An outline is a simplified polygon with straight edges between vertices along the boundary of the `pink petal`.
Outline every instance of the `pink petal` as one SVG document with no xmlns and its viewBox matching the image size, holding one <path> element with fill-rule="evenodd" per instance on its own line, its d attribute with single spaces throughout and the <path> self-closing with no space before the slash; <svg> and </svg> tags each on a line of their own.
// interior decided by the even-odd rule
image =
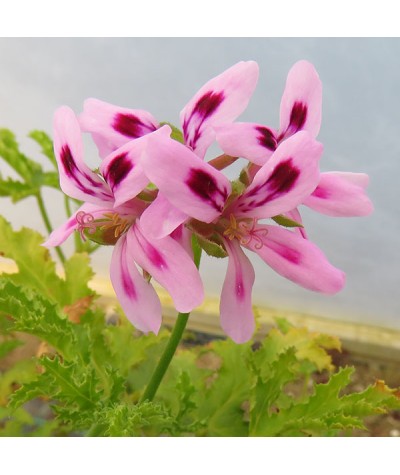
<svg viewBox="0 0 400 475">
<path fill-rule="evenodd" d="M 259 225 L 256 229 L 261 242 L 257 239 L 253 239 L 245 246 L 255 252 L 271 267 L 279 274 L 288 279 L 307 289 L 327 294 L 335 294 L 343 288 L 345 281 L 345 274 L 340 270 L 332 266 L 318 247 L 311 242 L 290 231 L 277 226 Z"/>
<path fill-rule="evenodd" d="M 130 140 L 138 138 L 155 130 L 159 127 L 158 123 L 150 113 L 144 110 L 123 108 L 94 98 L 89 98 L 84 103 L 84 110 L 79 119 L 83 131 L 90 132 L 99 150 L 100 156 L 104 158 Z"/>
<path fill-rule="evenodd" d="M 188 216 L 170 203 L 160 191 L 157 196 L 157 197 L 143 213 L 141 217 L 141 226 L 146 236 L 157 239 L 159 239 L 169 235 L 179 226 L 188 219 Z"/>
<path fill-rule="evenodd" d="M 91 214 L 95 219 L 99 218 L 106 212 L 110 211 L 112 207 L 112 203 L 110 201 L 109 205 L 109 209 L 105 208 L 104 206 L 100 207 L 98 205 L 94 205 L 90 203 L 85 203 L 63 224 L 52 232 L 47 240 L 42 246 L 49 247 L 53 247 L 61 245 L 73 232 L 79 228 L 79 224 L 76 218 L 79 212 L 83 212 L 87 214 Z"/>
<path fill-rule="evenodd" d="M 205 84 L 188 103 L 180 113 L 180 118 L 186 143 L 201 159 L 214 139 L 215 135 L 212 127 L 231 122 L 235 119 L 245 110 L 257 84 L 258 76 L 258 64 L 252 61 L 238 63 Z"/>
<path fill-rule="evenodd" d="M 119 302 L 127 317 L 136 328 L 146 333 L 151 331 L 157 334 L 161 325 L 162 316 L 160 300 L 151 284 L 146 281 L 136 268 L 134 260 L 129 248 L 129 241 L 127 237 L 132 231 L 128 231 L 127 235 L 122 236 L 117 242 L 113 252 L 110 269 L 110 275 L 113 286 Z"/>
<path fill-rule="evenodd" d="M 187 228 L 183 225 L 179 225 L 171 234 L 171 237 L 180 244 L 180 245 L 187 253 L 191 259 L 192 261 L 193 259 L 192 236 L 192 232 Z"/>
<path fill-rule="evenodd" d="M 116 206 L 120 205 L 130 200 L 138 194 L 148 185 L 149 181 L 144 172 L 140 164 L 140 160 L 146 144 L 145 136 L 134 140 L 132 140 L 119 148 L 104 159 L 100 167 L 101 172 L 113 192 Z"/>
<path fill-rule="evenodd" d="M 365 189 L 368 183 L 368 175 L 359 173 L 335 172 L 321 173 L 319 183 L 317 187 L 311 195 L 305 199 L 303 203 L 316 211 L 330 216 L 341 217 L 368 216 L 373 210 L 373 206 L 370 200 L 365 193 Z"/>
<path fill-rule="evenodd" d="M 74 198 L 81 200 L 100 204 L 106 201 L 112 201 L 113 199 L 111 192 L 108 187 L 99 176 L 87 167 L 83 160 L 83 146 L 79 124 L 74 113 L 70 108 L 64 106 L 57 109 L 54 118 L 54 148 L 59 170 L 61 188 L 65 194 Z"/>
<path fill-rule="evenodd" d="M 135 261 L 144 269 L 170 293 L 176 308 L 180 312 L 189 312 L 202 303 L 204 296 L 203 286 L 197 269 L 187 253 L 174 239 L 168 236 L 157 240 L 145 237 L 138 222 L 133 227 L 133 232 L 128 234 L 127 239 Z"/>
<path fill-rule="evenodd" d="M 208 223 L 212 221 L 221 214 L 231 190 L 231 185 L 228 179 L 220 172 L 198 158 L 190 149 L 166 135 L 170 129 L 167 125 L 148 137 L 147 148 L 142 159 L 142 165 L 146 174 L 170 203 L 184 213 L 190 216 Z"/>
<path fill-rule="evenodd" d="M 317 186 L 319 178 L 319 168 L 318 163 L 323 151 L 322 144 L 314 140 L 308 132 L 298 132 L 287 140 L 281 143 L 273 155 L 268 161 L 256 174 L 252 183 L 243 194 L 235 202 L 232 209 L 235 215 L 240 216 L 264 218 L 275 216 L 289 211 L 298 206 Z"/>
<path fill-rule="evenodd" d="M 286 86 L 282 98 L 280 108 L 280 139 L 286 138 L 300 130 L 307 130 L 315 137 L 318 135 L 321 123 L 322 99 L 322 85 L 318 75 L 313 65 L 305 60 L 296 63 L 289 72 L 287 79 Z"/>
<path fill-rule="evenodd" d="M 251 294 L 255 276 L 254 269 L 248 258 L 244 253 L 236 239 L 232 241 L 225 240 L 226 249 L 229 255 L 228 267 L 222 290 L 220 304 L 221 325 L 225 333 L 237 343 L 243 343 L 249 340 L 254 333 L 255 327 L 254 315 L 252 309 Z"/>
<path fill-rule="evenodd" d="M 277 147 L 276 132 L 269 128 L 255 123 L 241 123 L 238 122 L 225 125 L 215 128 L 216 134 L 216 139 L 223 152 L 231 156 L 244 158 L 260 166 L 264 165 L 271 156 Z"/>
</svg>

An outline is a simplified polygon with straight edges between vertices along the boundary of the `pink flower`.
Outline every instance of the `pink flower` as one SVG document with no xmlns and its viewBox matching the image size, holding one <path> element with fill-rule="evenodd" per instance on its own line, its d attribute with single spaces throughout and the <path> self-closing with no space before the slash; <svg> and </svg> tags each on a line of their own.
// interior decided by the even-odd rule
<svg viewBox="0 0 400 475">
<path fill-rule="evenodd" d="M 180 113 L 180 122 L 182 127 L 184 143 L 202 160 L 208 148 L 215 139 L 215 127 L 230 123 L 238 117 L 247 106 L 258 80 L 258 65 L 253 61 L 241 61 L 209 81 L 197 92 Z M 122 108 L 92 98 L 85 101 L 84 110 L 79 119 L 83 130 L 91 133 L 103 157 L 125 143 L 154 131 L 159 127 L 159 123 L 146 111 Z M 167 236 L 180 224 L 189 217 L 166 200 L 162 193 L 158 193 L 157 197 L 143 214 L 141 218 L 142 226 L 147 235 L 158 238 Z"/>
<path fill-rule="evenodd" d="M 141 163 L 146 174 L 169 202 L 192 219 L 185 224 L 201 237 L 221 246 L 229 256 L 228 268 L 222 291 L 220 304 L 221 324 L 225 332 L 236 342 L 246 342 L 254 332 L 254 318 L 251 305 L 251 291 L 254 280 L 254 270 L 242 247 L 255 252 L 278 273 L 304 287 L 311 290 L 332 294 L 340 290 L 344 284 L 344 274 L 329 263 L 323 254 L 315 245 L 292 232 L 274 225 L 261 224 L 260 220 L 288 212 L 300 204 L 317 186 L 319 178 L 318 162 L 322 152 L 322 145 L 314 140 L 309 132 L 302 131 L 282 142 L 269 159 L 256 173 L 251 184 L 241 193 L 232 190 L 232 185 L 222 173 L 203 161 L 187 147 L 169 138 L 170 128 L 166 126 L 149 136 Z"/>
<path fill-rule="evenodd" d="M 278 131 L 257 123 L 241 123 L 227 124 L 217 127 L 217 140 L 223 151 L 228 154 L 245 158 L 261 167 L 272 155 L 280 143 L 300 131 L 308 131 L 314 138 L 318 135 L 321 123 L 322 97 L 322 85 L 318 75 L 312 64 L 306 61 L 299 61 L 291 69 L 288 76 L 280 107 L 280 126 Z M 373 207 L 365 192 L 369 180 L 367 175 L 362 173 L 335 172 L 321 173 L 318 185 L 312 194 L 304 200 L 303 204 L 321 213 L 331 216 L 366 216 L 372 212 Z M 293 212 L 297 219 L 302 219 L 295 209 Z"/>
<path fill-rule="evenodd" d="M 186 249 L 179 243 L 180 235 L 175 239 L 168 235 L 160 239 L 153 239 L 146 236 L 142 229 L 140 218 L 148 203 L 136 197 L 150 183 L 140 166 L 139 160 L 147 139 L 151 135 L 143 135 L 139 138 L 125 143 L 105 157 L 101 164 L 99 175 L 89 169 L 83 160 L 83 149 L 80 126 L 72 110 L 67 107 L 62 107 L 55 112 L 54 127 L 54 147 L 59 169 L 61 189 L 68 195 L 85 202 L 69 220 L 51 234 L 45 245 L 58 246 L 75 230 L 79 231 L 82 237 L 91 236 L 100 240 L 104 244 L 115 245 L 112 257 L 110 272 L 111 280 L 119 301 L 127 316 L 136 327 L 145 332 L 153 331 L 157 333 L 161 324 L 161 306 L 160 301 L 152 285 L 139 272 L 136 265 L 140 267 L 166 288 L 171 295 L 177 310 L 181 312 L 189 312 L 201 303 L 204 297 L 203 287 L 198 271 Z"/>
</svg>

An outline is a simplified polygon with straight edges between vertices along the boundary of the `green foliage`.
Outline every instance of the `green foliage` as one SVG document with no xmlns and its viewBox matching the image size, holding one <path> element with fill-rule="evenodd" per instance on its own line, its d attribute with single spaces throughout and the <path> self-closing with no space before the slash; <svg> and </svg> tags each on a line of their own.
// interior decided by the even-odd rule
<svg viewBox="0 0 400 475">
<path fill-rule="evenodd" d="M 46 172 L 43 169 L 37 162 L 25 156 L 21 151 L 13 133 L 7 129 L 0 129 L 0 156 L 18 175 L 20 179 L 16 179 L 9 177 L 6 179 L 0 175 L 0 196 L 9 196 L 14 203 L 30 196 L 36 196 L 40 193 L 41 187 L 46 186 L 59 189 L 58 173 L 54 171 Z M 48 158 L 50 155 L 50 139 L 42 132 L 36 131 L 31 133 L 31 137 L 41 145 L 43 150 Z M 54 156 L 51 162 L 55 165 Z"/>
<path fill-rule="evenodd" d="M 200 236 L 197 236 L 197 241 L 200 246 L 206 253 L 208 255 L 219 258 L 224 258 L 228 256 L 228 254 L 222 245 L 216 242 Z"/>
<path fill-rule="evenodd" d="M 49 251 L 42 245 L 44 238 L 39 233 L 27 228 L 23 228 L 19 231 L 14 231 L 11 226 L 4 218 L 0 216 L 0 255 L 13 260 L 18 268 L 18 272 L 11 274 L 2 274 L 16 285 L 26 286 L 31 288 L 50 301 L 58 303 L 62 306 L 74 304 L 79 297 L 94 296 L 94 292 L 89 289 L 87 283 L 93 275 L 89 265 L 89 257 L 84 254 L 77 254 L 71 257 L 65 264 L 65 280 L 57 275 L 55 262 L 51 260 Z"/>
<path fill-rule="evenodd" d="M 89 284 L 92 274 L 87 255 L 77 253 L 65 262 L 65 275 L 59 276 L 47 250 L 41 246 L 43 237 L 31 230 L 14 231 L 4 219 L 0 218 L 0 253 L 16 262 L 17 272 L 0 275 L 0 363 L 12 357 L 16 349 L 24 349 L 22 341 L 33 336 L 39 339 L 35 351 L 11 365 L 1 365 L 0 392 L 0 436 L 46 436 L 69 435 L 108 436 L 327 436 L 350 434 L 353 429 L 364 429 L 364 418 L 400 408 L 398 393 L 379 381 L 361 392 L 350 392 L 352 368 L 334 369 L 329 351 L 340 350 L 340 342 L 335 338 L 291 326 L 286 320 L 277 320 L 277 325 L 262 341 L 238 345 L 229 340 L 217 340 L 205 345 L 182 347 L 177 352 L 153 402 L 138 402 L 168 340 L 169 330 L 162 330 L 159 335 L 139 335 L 122 315 L 109 323 Z M 323 371 L 327 383 L 314 383 L 315 376 Z M 46 408 L 46 415 L 37 415 L 32 407 Z"/>
<path fill-rule="evenodd" d="M 248 370 L 247 359 L 248 354 L 252 352 L 250 344 L 237 345 L 230 341 L 218 341 L 210 345 L 211 355 L 220 362 L 215 372 L 209 378 L 209 386 L 205 388 L 204 397 L 199 405 L 199 416 L 201 419 L 208 418 L 207 431 L 206 435 L 215 436 L 243 436 L 247 435 L 247 423 L 244 418 L 245 403 L 248 401 L 249 391 L 251 384 L 251 374 Z"/>
<path fill-rule="evenodd" d="M 291 219 L 286 216 L 282 215 L 278 215 L 271 218 L 274 221 L 278 224 L 282 226 L 291 228 L 292 227 L 303 227 L 303 225 L 294 220 Z"/>
<path fill-rule="evenodd" d="M 43 131 L 38 130 L 34 130 L 29 133 L 29 137 L 33 139 L 41 148 L 43 155 L 47 157 L 53 165 L 55 167 L 57 167 L 56 159 L 54 154 L 53 143 L 50 137 Z"/>
<path fill-rule="evenodd" d="M 117 404 L 106 407 L 96 411 L 90 419 L 92 426 L 88 434 L 89 435 L 120 437 L 139 436 L 145 435 L 150 436 L 169 432 L 172 425 L 173 421 L 166 408 L 159 404 L 146 401 L 140 404 Z"/>
</svg>

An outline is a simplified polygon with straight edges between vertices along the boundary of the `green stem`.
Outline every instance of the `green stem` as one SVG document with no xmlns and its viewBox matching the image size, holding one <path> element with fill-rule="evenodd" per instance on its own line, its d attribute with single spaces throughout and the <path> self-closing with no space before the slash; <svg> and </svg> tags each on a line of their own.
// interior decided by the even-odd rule
<svg viewBox="0 0 400 475">
<path fill-rule="evenodd" d="M 66 195 L 64 195 L 64 202 L 66 214 L 69 219 L 71 217 L 73 213 L 71 207 L 71 203 L 70 205 L 71 199 Z M 82 247 L 82 241 L 81 241 L 79 233 L 74 232 L 74 236 L 75 252 L 82 252 L 83 248 Z"/>
<path fill-rule="evenodd" d="M 153 374 L 139 402 L 152 401 L 164 376 L 175 353 L 176 349 L 180 342 L 190 314 L 188 313 L 179 313 L 174 327 L 169 340 L 165 349 Z"/>
<path fill-rule="evenodd" d="M 67 216 L 67 218 L 70 218 L 72 215 L 72 210 L 70 204 L 70 198 L 66 195 L 64 195 L 64 201 L 65 209 Z"/>
<path fill-rule="evenodd" d="M 141 403 L 147 400 L 152 401 L 165 374 L 180 342 L 189 318 L 190 313 L 179 313 L 174 327 L 169 340 L 165 349 L 151 378 L 139 402 Z M 192 246 L 194 258 L 194 262 L 197 268 L 199 268 L 201 255 L 201 249 L 194 234 L 192 240 Z"/>
<path fill-rule="evenodd" d="M 39 192 L 36 196 L 37 201 L 41 215 L 48 233 L 51 234 L 53 230 L 47 213 L 41 193 Z M 65 257 L 62 251 L 59 247 L 55 247 L 55 249 L 61 262 L 64 264 L 65 261 Z"/>
</svg>

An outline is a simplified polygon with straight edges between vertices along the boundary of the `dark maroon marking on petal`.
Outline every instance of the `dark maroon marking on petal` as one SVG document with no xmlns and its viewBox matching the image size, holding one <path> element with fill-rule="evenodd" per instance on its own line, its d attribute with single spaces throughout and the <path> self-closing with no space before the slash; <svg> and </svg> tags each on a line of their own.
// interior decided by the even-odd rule
<svg viewBox="0 0 400 475">
<path fill-rule="evenodd" d="M 224 99 L 224 95 L 223 91 L 217 92 L 210 91 L 206 93 L 198 100 L 193 109 L 192 115 L 196 113 L 205 118 L 206 118 L 213 114 L 218 108 Z"/>
<path fill-rule="evenodd" d="M 69 147 L 66 143 L 61 149 L 60 156 L 61 161 L 63 165 L 65 173 L 70 177 L 74 177 L 76 172 L 78 171 L 76 164 Z"/>
<path fill-rule="evenodd" d="M 274 134 L 271 130 L 266 127 L 261 126 L 257 126 L 256 128 L 255 126 L 256 131 L 260 133 L 260 134 L 257 138 L 258 141 L 260 145 L 272 151 L 276 150 L 277 146 L 277 140 Z"/>
<path fill-rule="evenodd" d="M 126 241 L 122 243 L 122 247 L 120 256 L 121 272 L 121 281 L 125 294 L 130 298 L 136 300 L 137 298 L 137 294 L 136 289 L 133 282 L 128 269 L 127 257 L 126 248 L 127 246 Z"/>
<path fill-rule="evenodd" d="M 269 178 L 267 182 L 269 186 L 274 192 L 279 194 L 287 192 L 292 188 L 296 181 L 301 171 L 296 167 L 292 165 L 292 159 L 290 158 L 278 164 Z"/>
<path fill-rule="evenodd" d="M 210 202 L 217 211 L 222 212 L 225 201 L 227 197 L 227 190 L 220 190 L 217 185 L 215 178 L 204 171 L 200 169 L 191 169 L 188 177 L 185 182 L 193 193 L 205 201 Z M 224 203 L 220 204 L 217 203 L 216 200 L 217 195 L 221 195 L 223 199 Z"/>
<path fill-rule="evenodd" d="M 326 189 L 319 187 L 317 187 L 314 191 L 311 196 L 317 197 L 318 198 L 325 199 L 329 198 L 330 194 Z"/>
<path fill-rule="evenodd" d="M 206 118 L 213 115 L 225 98 L 223 91 L 217 92 L 209 91 L 199 98 L 192 110 L 189 117 L 185 118 L 183 125 L 183 128 L 185 143 L 193 149 L 195 148 L 197 142 L 201 136 L 201 129 Z M 189 125 L 195 115 L 201 118 L 198 125 L 194 128 L 193 137 L 189 140 L 188 131 Z"/>
<path fill-rule="evenodd" d="M 95 182 L 87 175 L 82 173 L 77 166 L 75 161 L 73 157 L 69 146 L 66 144 L 61 147 L 60 156 L 61 161 L 66 175 L 70 177 L 76 184 L 79 189 L 87 194 L 92 195 L 92 196 L 96 194 L 95 191 L 89 188 L 85 187 L 83 183 L 80 181 L 79 176 L 86 178 L 89 182 L 97 187 L 100 185 Z"/>
<path fill-rule="evenodd" d="M 168 267 L 166 262 L 163 257 L 157 249 L 148 242 L 146 242 L 145 245 L 145 250 L 147 257 L 152 261 L 153 265 L 161 269 L 164 268 L 164 269 Z"/>
<path fill-rule="evenodd" d="M 260 192 L 264 194 L 264 188 L 267 188 L 269 192 L 259 201 L 252 200 L 243 202 L 242 210 L 246 208 L 249 209 L 261 206 L 274 199 L 281 194 L 286 193 L 292 189 L 300 174 L 300 170 L 296 167 L 292 165 L 292 159 L 288 158 L 287 160 L 283 161 L 277 165 L 272 173 L 267 180 L 267 181 L 256 186 L 246 193 L 245 197 L 256 197 Z"/>
<path fill-rule="evenodd" d="M 128 114 L 118 113 L 114 118 L 112 126 L 115 130 L 125 136 L 132 138 L 137 138 L 142 136 L 156 129 L 152 124 L 148 125 L 143 123 L 138 117 L 133 114 Z"/>
<path fill-rule="evenodd" d="M 303 127 L 307 117 L 307 113 L 308 109 L 306 104 L 296 101 L 292 108 L 289 125 L 292 133 L 299 131 Z"/>
<path fill-rule="evenodd" d="M 137 295 L 136 296 L 136 291 L 132 281 L 126 269 L 123 270 L 126 271 L 122 273 L 122 282 L 125 294 L 130 298 L 132 299 L 136 299 Z"/>
<path fill-rule="evenodd" d="M 282 246 L 277 246 L 275 250 L 279 255 L 288 261 L 292 263 L 297 265 L 300 264 L 301 260 L 301 253 L 300 253 L 294 249 L 289 248 Z"/>
<path fill-rule="evenodd" d="M 125 152 L 113 158 L 107 170 L 105 177 L 109 186 L 113 189 L 123 181 L 126 177 L 134 165 L 128 158 L 128 154 L 129 153 Z"/>
<path fill-rule="evenodd" d="M 171 237 L 175 239 L 176 240 L 180 240 L 182 238 L 183 234 L 183 227 L 184 226 L 180 225 L 171 233 Z"/>
</svg>

